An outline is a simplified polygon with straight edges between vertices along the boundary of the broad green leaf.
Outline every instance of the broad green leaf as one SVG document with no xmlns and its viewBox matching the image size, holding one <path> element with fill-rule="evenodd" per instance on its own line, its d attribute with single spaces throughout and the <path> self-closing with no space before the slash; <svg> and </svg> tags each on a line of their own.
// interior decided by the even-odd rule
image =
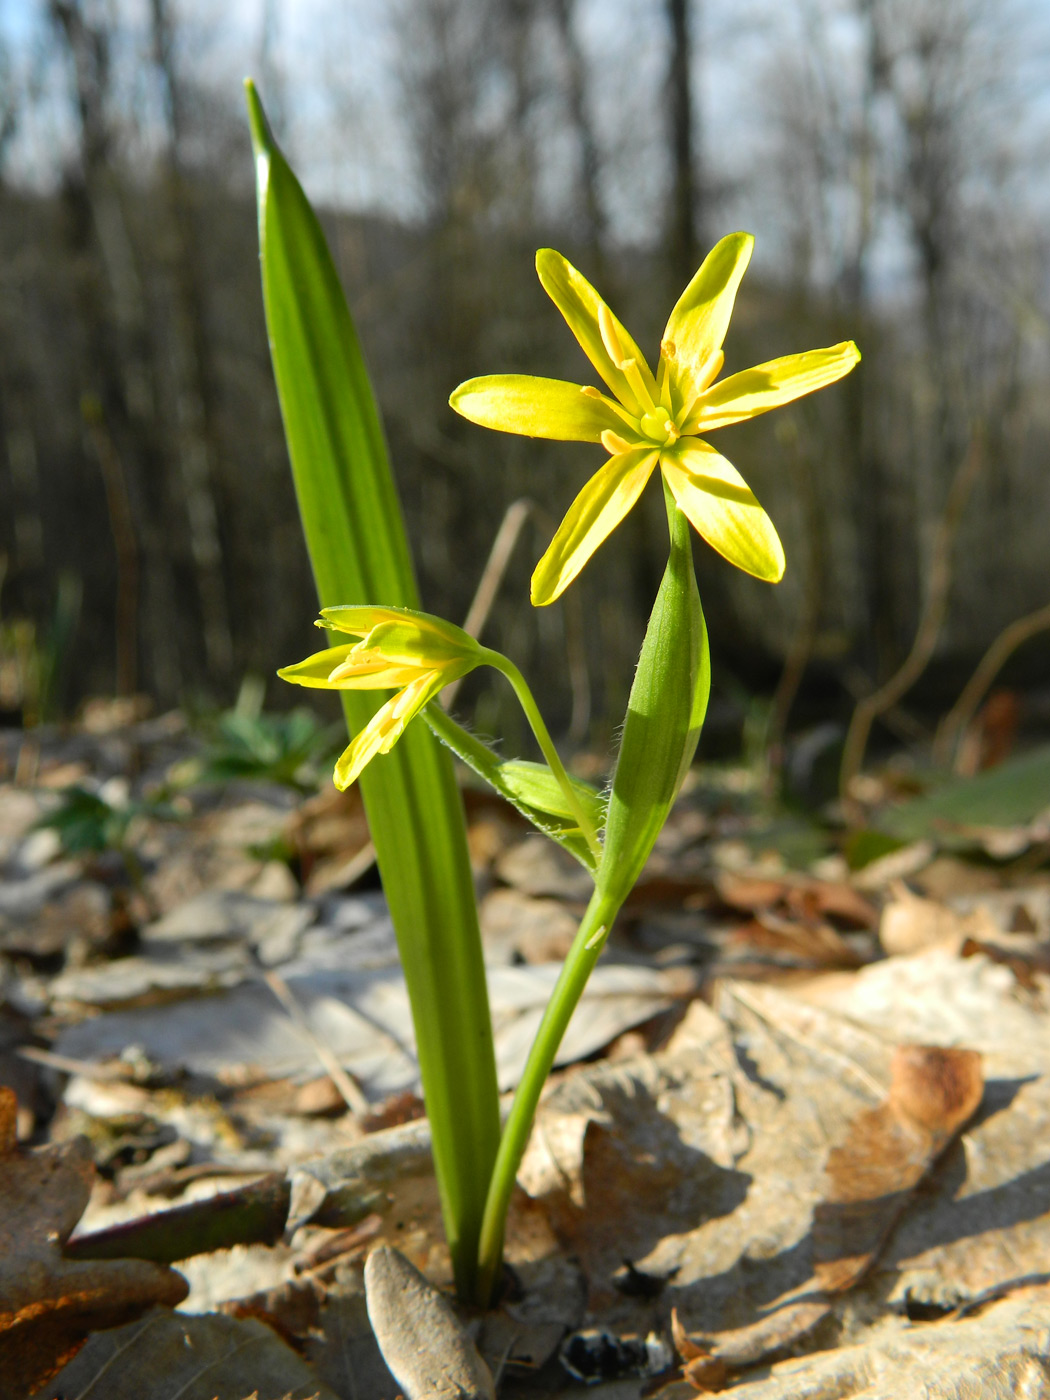
<svg viewBox="0 0 1050 1400">
<path fill-rule="evenodd" d="M 463 812 L 450 758 L 423 725 L 414 724 L 390 754 L 376 759 L 361 776 L 362 794 L 404 966 L 446 1229 L 458 1288 L 464 1297 L 473 1294 L 481 1212 L 499 1137 L 498 1094 L 488 1000 Z M 273 364 L 304 531 L 321 605 L 378 604 L 418 608 L 417 591 L 380 420 L 353 325 L 319 222 L 273 138 L 254 87 L 246 86 L 256 166 L 263 290 Z M 359 733 L 385 698 L 384 693 L 354 691 L 341 694 L 351 734 Z"/>
<path fill-rule="evenodd" d="M 950 779 L 933 791 L 879 813 L 875 821 L 881 829 L 904 840 L 917 840 L 929 836 L 946 844 L 972 838 L 975 829 L 994 827 L 1006 828 L 1026 826 L 1050 809 L 1050 745 L 1043 745 L 971 777 Z"/>
</svg>

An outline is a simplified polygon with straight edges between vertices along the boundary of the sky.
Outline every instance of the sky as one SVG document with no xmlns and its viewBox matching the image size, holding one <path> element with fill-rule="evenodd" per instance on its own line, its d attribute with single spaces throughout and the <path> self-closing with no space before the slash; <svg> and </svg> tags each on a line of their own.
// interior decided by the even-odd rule
<svg viewBox="0 0 1050 1400">
<path fill-rule="evenodd" d="M 419 210 L 410 145 L 396 84 L 397 13 L 409 0 L 223 0 L 173 0 L 188 56 L 208 85 L 239 103 L 240 80 L 253 74 L 271 113 L 277 115 L 285 145 L 311 199 L 344 207 L 377 209 L 409 217 Z M 769 87 L 773 52 L 796 37 L 809 9 L 846 4 L 846 0 L 694 0 L 696 121 L 708 162 L 725 189 L 724 213 L 776 238 L 778 190 L 752 177 L 770 158 Z M 577 0 L 577 27 L 594 71 L 600 75 L 590 94 L 599 126 L 615 148 L 644 147 L 645 139 L 661 123 L 667 40 L 662 0 Z M 31 182 L 52 182 L 71 141 L 71 117 L 46 16 L 46 0 L 0 0 L 0 44 L 7 49 L 17 81 L 36 84 L 45 96 L 18 134 L 8 160 L 8 175 Z M 1050 168 L 1050 0 L 957 0 L 960 5 L 988 3 L 999 16 L 1014 91 L 1024 93 L 1025 126 L 1009 125 L 1011 138 L 1035 174 L 1023 190 L 1026 201 L 1050 214 L 1050 181 L 1040 171 Z M 654 207 L 665 195 L 665 169 L 627 160 L 613 167 L 605 192 L 613 227 L 624 241 L 643 241 L 654 225 Z M 114 6 L 124 19 L 133 44 L 145 42 L 149 0 L 83 0 L 86 5 Z M 888 284 L 900 278 L 904 253 L 891 227 L 880 241 L 878 279 Z M 553 132 L 551 165 L 556 170 L 557 132 Z"/>
</svg>

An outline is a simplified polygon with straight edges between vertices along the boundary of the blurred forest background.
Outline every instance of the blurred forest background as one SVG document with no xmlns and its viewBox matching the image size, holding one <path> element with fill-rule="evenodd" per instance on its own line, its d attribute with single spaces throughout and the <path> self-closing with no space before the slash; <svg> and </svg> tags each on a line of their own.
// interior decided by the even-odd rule
<svg viewBox="0 0 1050 1400">
<path fill-rule="evenodd" d="M 0 709 L 7 724 L 67 716 L 89 694 L 147 692 L 158 704 L 231 702 L 245 673 L 267 675 L 315 647 L 314 600 L 288 472 L 261 311 L 251 157 L 239 78 L 253 72 L 288 153 L 322 214 L 382 405 L 427 609 L 461 620 L 508 505 L 535 502 L 484 636 L 543 682 L 553 726 L 603 745 L 598 716 L 620 713 L 666 549 L 659 491 L 621 527 L 627 549 L 603 549 L 562 603 L 536 612 L 527 603 L 527 577 L 566 505 L 602 458 L 601 450 L 497 436 L 460 421 L 446 406 L 450 389 L 471 374 L 511 370 L 590 380 L 575 342 L 534 278 L 534 249 L 554 245 L 580 266 L 653 356 L 668 309 L 712 242 L 740 226 L 759 239 L 727 343 L 727 371 L 852 336 L 865 360 L 841 386 L 715 439 L 752 485 L 785 538 L 789 574 L 776 590 L 738 575 L 697 543 L 698 575 L 716 658 L 715 725 L 735 743 L 757 695 L 779 730 L 839 724 L 908 659 L 919 685 L 882 717 L 905 739 L 929 733 L 1005 626 L 1050 605 L 1050 13 L 1026 0 L 552 0 L 250 0 L 218 8 L 197 0 L 0 0 Z M 1024 725 L 1050 723 L 1050 651 L 1045 630 L 1016 651 L 1003 675 Z M 520 739 L 502 693 L 482 679 L 457 702 L 486 730 Z M 273 680 L 267 698 L 284 707 L 302 699 Z"/>
</svg>

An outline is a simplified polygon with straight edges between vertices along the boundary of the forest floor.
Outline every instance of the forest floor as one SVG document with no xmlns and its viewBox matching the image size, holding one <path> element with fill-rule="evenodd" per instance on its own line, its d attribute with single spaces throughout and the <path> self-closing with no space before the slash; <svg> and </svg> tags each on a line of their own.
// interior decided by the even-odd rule
<svg viewBox="0 0 1050 1400">
<path fill-rule="evenodd" d="M 771 804 L 756 773 L 734 766 L 695 769 L 571 1025 L 521 1171 L 509 1229 L 507 1286 L 498 1309 L 463 1321 L 506 1395 L 569 1395 L 587 1380 L 602 1396 L 685 1395 L 725 1388 L 741 1399 L 1050 1394 L 1050 749 L 1039 747 L 968 779 L 937 780 L 899 765 L 864 779 L 854 825 Z M 96 705 L 75 728 L 0 732 L 0 1086 L 0 1396 L 226 1400 L 396 1396 L 365 1314 L 362 1265 L 377 1243 L 394 1243 L 438 1286 L 449 1284 L 402 976 L 358 798 L 322 784 L 305 794 L 193 736 L 179 713 L 149 719 L 123 701 Z M 502 1090 L 511 1090 L 590 888 L 586 872 L 494 798 L 465 791 Z"/>
</svg>

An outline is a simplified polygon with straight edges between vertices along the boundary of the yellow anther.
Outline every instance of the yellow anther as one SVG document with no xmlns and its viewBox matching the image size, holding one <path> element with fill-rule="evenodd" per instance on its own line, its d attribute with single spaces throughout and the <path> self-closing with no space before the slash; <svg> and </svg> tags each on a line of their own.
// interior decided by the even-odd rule
<svg viewBox="0 0 1050 1400">
<path fill-rule="evenodd" d="M 612 456 L 631 450 L 632 444 L 611 430 L 607 429 L 601 433 L 601 443 Z"/>
<path fill-rule="evenodd" d="M 580 390 L 584 396 L 595 399 L 601 399 L 602 396 L 599 390 L 593 386 L 585 386 Z"/>
<path fill-rule="evenodd" d="M 598 321 L 602 340 L 607 352 L 615 363 L 619 365 L 624 358 L 624 351 L 611 313 L 606 305 L 600 302 L 598 309 Z"/>
<path fill-rule="evenodd" d="M 652 413 L 655 409 L 655 405 L 643 379 L 635 358 L 629 358 L 621 361 L 619 367 L 637 398 L 643 413 Z"/>
</svg>

